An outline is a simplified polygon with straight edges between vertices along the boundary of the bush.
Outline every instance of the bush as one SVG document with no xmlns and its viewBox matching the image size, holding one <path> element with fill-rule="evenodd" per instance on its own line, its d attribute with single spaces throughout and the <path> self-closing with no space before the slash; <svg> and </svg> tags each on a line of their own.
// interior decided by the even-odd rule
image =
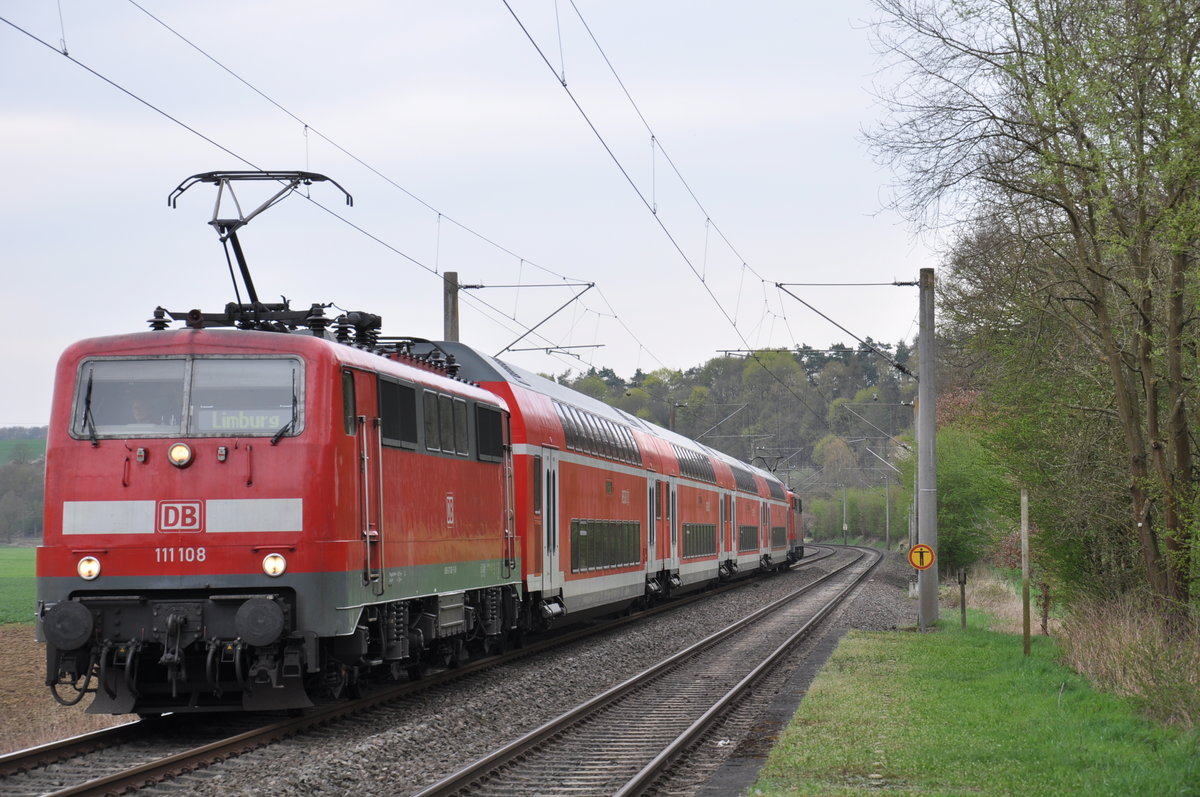
<svg viewBox="0 0 1200 797">
<path fill-rule="evenodd" d="M 1200 619 L 1193 615 L 1184 620 L 1164 618 L 1163 612 L 1131 596 L 1076 600 L 1061 637 L 1065 661 L 1072 667 L 1092 680 L 1098 688 L 1131 698 L 1150 716 L 1160 722 L 1191 729 L 1200 724 Z"/>
</svg>

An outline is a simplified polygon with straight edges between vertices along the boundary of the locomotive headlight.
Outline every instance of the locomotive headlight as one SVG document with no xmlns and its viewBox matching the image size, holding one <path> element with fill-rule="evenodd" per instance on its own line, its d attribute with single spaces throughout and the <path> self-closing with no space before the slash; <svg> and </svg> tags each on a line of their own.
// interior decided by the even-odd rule
<svg viewBox="0 0 1200 797">
<path fill-rule="evenodd" d="M 185 467 L 191 463 L 193 456 L 191 448 L 185 443 L 174 443 L 168 449 L 167 456 L 169 461 L 175 466 L 181 468 Z"/>
<path fill-rule="evenodd" d="M 77 572 L 79 576 L 85 580 L 91 581 L 98 577 L 101 571 L 101 563 L 96 557 L 88 556 L 79 560 L 77 567 Z"/>
<path fill-rule="evenodd" d="M 265 574 L 271 577 L 277 577 L 283 574 L 286 570 L 286 559 L 280 553 L 272 553 L 263 558 L 262 567 Z"/>
</svg>

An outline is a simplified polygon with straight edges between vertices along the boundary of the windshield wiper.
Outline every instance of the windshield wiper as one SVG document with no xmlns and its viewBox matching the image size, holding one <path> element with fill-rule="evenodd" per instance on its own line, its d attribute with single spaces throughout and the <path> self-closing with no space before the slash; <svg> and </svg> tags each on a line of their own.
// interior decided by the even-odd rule
<svg viewBox="0 0 1200 797">
<path fill-rule="evenodd" d="M 298 411 L 298 403 L 296 385 L 296 375 L 293 370 L 293 385 L 291 409 L 291 419 L 273 435 L 270 441 L 271 446 L 277 445 L 282 436 L 290 429 L 294 431 L 297 419 Z"/>
<path fill-rule="evenodd" d="M 92 392 L 93 386 L 94 370 L 89 370 L 89 376 L 85 395 L 84 408 L 84 417 L 83 419 L 93 447 L 98 447 L 99 443 L 94 421 L 91 405 Z"/>
</svg>

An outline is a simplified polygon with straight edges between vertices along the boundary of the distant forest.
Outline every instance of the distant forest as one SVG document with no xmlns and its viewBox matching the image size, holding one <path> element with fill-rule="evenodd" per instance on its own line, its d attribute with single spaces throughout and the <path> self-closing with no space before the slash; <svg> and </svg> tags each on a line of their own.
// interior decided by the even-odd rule
<svg viewBox="0 0 1200 797">
<path fill-rule="evenodd" d="M 856 348 L 837 343 L 823 350 L 804 345 L 790 350 L 760 350 L 742 357 L 719 357 L 684 371 L 661 369 L 623 379 L 606 367 L 579 375 L 561 374 L 556 381 L 738 458 L 773 471 L 803 499 L 805 532 L 816 539 L 869 539 L 894 543 L 907 538 L 911 475 L 916 380 L 908 374 L 917 372 L 915 343 L 883 344 L 868 338 Z"/>
<path fill-rule="evenodd" d="M 44 489 L 44 456 L 47 427 L 0 427 L 0 543 L 13 543 L 40 538 L 42 531 L 42 508 Z"/>
<path fill-rule="evenodd" d="M 883 344 L 867 339 L 855 349 L 838 343 L 824 350 L 803 346 L 790 350 L 761 350 L 743 357 L 720 357 L 684 371 L 661 369 L 623 379 L 607 368 L 556 378 L 562 384 L 741 459 L 772 470 L 794 488 L 829 475 L 840 485 L 867 486 L 880 482 L 875 472 L 886 467 L 877 457 L 889 458 L 905 450 L 897 439 L 912 429 L 916 381 L 895 366 L 915 371 L 915 350 L 907 343 Z M 872 348 L 893 360 L 894 366 Z"/>
<path fill-rule="evenodd" d="M 26 427 L 16 426 L 14 427 L 0 427 L 0 440 L 45 440 L 47 436 L 48 426 Z"/>
</svg>

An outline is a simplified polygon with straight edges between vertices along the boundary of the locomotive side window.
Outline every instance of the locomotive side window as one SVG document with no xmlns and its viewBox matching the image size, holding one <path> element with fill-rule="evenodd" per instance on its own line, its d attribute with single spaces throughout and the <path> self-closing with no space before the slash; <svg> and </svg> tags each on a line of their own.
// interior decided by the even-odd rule
<svg viewBox="0 0 1200 797">
<path fill-rule="evenodd" d="M 462 399 L 454 399 L 454 423 L 456 444 L 455 449 L 457 454 L 465 456 L 469 453 L 469 437 L 467 403 Z"/>
<path fill-rule="evenodd" d="M 416 392 L 414 387 L 380 378 L 379 383 L 379 396 L 382 436 L 385 445 L 415 448 L 418 442 L 417 425 Z"/>
<path fill-rule="evenodd" d="M 441 452 L 450 455 L 466 456 L 470 454 L 470 435 L 468 406 L 465 400 L 428 390 L 423 393 L 422 408 L 424 417 L 425 445 L 428 450 Z"/>
<path fill-rule="evenodd" d="M 476 412 L 477 451 L 480 460 L 493 461 L 502 461 L 504 453 L 504 441 L 503 418 L 502 414 L 499 410 L 482 405 L 476 405 Z M 535 468 L 535 473 L 540 473 L 540 457 L 535 457 L 539 464 Z M 536 510 L 540 512 L 540 493 Z M 535 483 L 540 485 L 540 479 L 535 479 Z"/>
<path fill-rule="evenodd" d="M 355 385 L 352 371 L 344 370 L 342 375 L 343 419 L 344 432 L 348 435 L 355 435 L 357 426 L 356 421 L 356 410 Z"/>
<path fill-rule="evenodd" d="M 439 411 L 441 450 L 446 453 L 455 453 L 455 430 L 454 415 L 451 396 L 439 395 Z"/>
<path fill-rule="evenodd" d="M 438 407 L 437 394 L 431 391 L 424 391 L 422 406 L 424 416 L 425 438 L 426 449 L 437 451 L 441 449 L 440 426 L 438 416 Z"/>
<path fill-rule="evenodd" d="M 129 359 L 102 359 L 85 362 L 79 372 L 71 432 L 78 438 L 192 436 L 267 436 L 300 433 L 303 415 L 303 381 L 300 361 L 294 358 L 238 357 L 168 357 Z"/>
</svg>

